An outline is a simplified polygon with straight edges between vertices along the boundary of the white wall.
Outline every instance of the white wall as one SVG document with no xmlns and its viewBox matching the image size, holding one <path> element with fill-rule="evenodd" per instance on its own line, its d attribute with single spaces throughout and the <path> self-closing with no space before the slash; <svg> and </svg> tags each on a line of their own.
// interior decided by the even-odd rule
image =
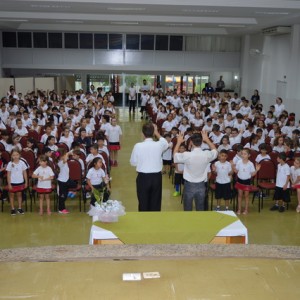
<svg viewBox="0 0 300 300">
<path fill-rule="evenodd" d="M 7 95 L 8 90 L 9 92 L 9 87 L 12 85 L 14 85 L 14 79 L 12 78 L 0 78 L 0 98 L 1 98 Z"/>
<path fill-rule="evenodd" d="M 254 89 L 258 89 L 260 91 L 262 102 L 264 105 L 265 110 L 268 110 L 269 106 L 275 103 L 275 99 L 277 96 L 277 90 L 278 86 L 284 86 L 283 82 L 286 82 L 286 94 L 283 99 L 286 109 L 291 112 L 294 111 L 300 116 L 300 94 L 296 90 L 300 83 L 299 70 L 299 58 L 297 59 L 300 55 L 300 45 L 294 45 L 294 49 L 293 54 L 291 51 L 293 43 L 293 39 L 291 34 L 285 34 L 287 35 L 272 36 L 254 35 L 249 37 L 249 45 L 247 45 L 247 38 L 244 39 L 244 45 L 241 56 L 242 58 L 241 67 L 243 76 L 247 79 L 242 78 L 242 95 L 250 98 Z M 250 49 L 257 49 L 261 52 L 256 55 L 250 55 Z M 289 91 L 294 91 L 291 96 Z"/>
<path fill-rule="evenodd" d="M 16 90 L 18 93 L 22 93 L 24 95 L 34 90 L 34 78 L 32 77 L 28 77 L 24 78 L 15 78 L 15 86 Z"/>
<path fill-rule="evenodd" d="M 129 71 L 153 71 L 158 72 L 162 71 L 187 73 L 192 72 L 204 72 L 217 71 L 221 70 L 226 72 L 239 70 L 240 64 L 240 52 L 211 52 L 159 51 L 99 50 L 86 50 L 54 49 L 34 49 L 2 48 L 2 67 L 9 69 L 27 69 L 78 70 L 93 70 L 120 71 L 124 72 Z"/>
</svg>

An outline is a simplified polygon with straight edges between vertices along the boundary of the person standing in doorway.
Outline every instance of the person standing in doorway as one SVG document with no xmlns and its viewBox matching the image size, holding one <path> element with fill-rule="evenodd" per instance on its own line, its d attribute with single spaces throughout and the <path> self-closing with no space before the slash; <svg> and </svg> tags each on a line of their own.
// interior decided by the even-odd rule
<svg viewBox="0 0 300 300">
<path fill-rule="evenodd" d="M 193 211 L 193 200 L 195 200 L 195 207 L 197 211 L 204 211 L 205 207 L 205 189 L 206 191 L 205 182 L 207 179 L 207 165 L 217 157 L 218 153 L 215 146 L 208 137 L 207 132 L 203 130 L 201 135 L 199 133 L 191 135 L 191 142 L 192 148 L 191 152 L 179 153 L 179 149 L 180 145 L 184 142 L 184 136 L 180 133 L 177 139 L 177 143 L 174 150 L 174 163 L 183 163 L 184 165 L 183 177 L 185 181 L 183 195 L 184 211 Z M 210 147 L 211 151 L 202 151 L 201 146 L 202 142 L 206 143 Z"/>
<path fill-rule="evenodd" d="M 220 77 L 216 84 L 216 92 L 222 92 L 224 90 L 225 86 L 225 84 L 223 80 L 223 76 L 220 76 Z"/>
<path fill-rule="evenodd" d="M 138 209 L 140 211 L 161 211 L 162 187 L 162 154 L 168 147 L 168 143 L 165 138 L 161 137 L 157 129 L 157 126 L 149 123 L 143 125 L 142 130 L 144 141 L 136 144 L 133 149 L 130 160 L 130 165 L 135 166 L 138 174 L 136 180 L 136 186 L 138 201 L 139 202 Z M 157 141 L 153 141 L 153 136 L 156 137 Z"/>
<path fill-rule="evenodd" d="M 131 85 L 129 89 L 129 93 L 128 97 L 129 103 L 129 112 L 130 114 L 132 110 L 134 114 L 135 113 L 136 99 L 136 89 L 133 82 L 132 84 L 131 82 Z"/>
</svg>

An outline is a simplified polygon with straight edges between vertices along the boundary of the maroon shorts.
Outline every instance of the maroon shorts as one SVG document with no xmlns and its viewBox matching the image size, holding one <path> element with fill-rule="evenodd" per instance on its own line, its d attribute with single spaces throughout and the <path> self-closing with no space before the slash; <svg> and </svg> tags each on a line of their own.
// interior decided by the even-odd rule
<svg viewBox="0 0 300 300">
<path fill-rule="evenodd" d="M 109 150 L 112 151 L 117 151 L 121 149 L 120 144 L 121 143 L 118 142 L 114 143 L 109 143 Z"/>
</svg>

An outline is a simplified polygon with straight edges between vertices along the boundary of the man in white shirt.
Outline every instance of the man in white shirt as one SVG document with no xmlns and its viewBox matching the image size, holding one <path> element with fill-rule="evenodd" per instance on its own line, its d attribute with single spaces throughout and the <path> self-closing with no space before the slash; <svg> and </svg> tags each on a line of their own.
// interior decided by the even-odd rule
<svg viewBox="0 0 300 300">
<path fill-rule="evenodd" d="M 129 112 L 130 114 L 132 109 L 133 113 L 135 113 L 136 99 L 136 89 L 133 82 L 132 84 L 131 82 L 131 87 L 129 89 L 129 93 L 128 97 L 129 103 Z"/>
<path fill-rule="evenodd" d="M 193 201 L 195 198 L 195 206 L 197 211 L 203 211 L 205 207 L 205 197 L 206 191 L 205 182 L 207 179 L 207 172 L 206 172 L 208 164 L 216 158 L 218 153 L 214 144 L 210 140 L 208 136 L 206 131 L 202 131 L 202 135 L 200 134 L 193 134 L 191 138 L 192 150 L 193 151 L 189 152 L 179 153 L 179 149 L 180 145 L 184 142 L 184 138 L 181 133 L 177 138 L 177 143 L 174 150 L 174 163 L 184 163 L 184 168 L 183 177 L 185 180 L 183 196 L 184 208 L 185 211 L 192 211 L 193 207 Z M 202 141 L 210 147 L 211 151 L 203 151 L 201 148 Z"/>
<path fill-rule="evenodd" d="M 152 125 L 151 122 L 143 125 L 142 131 L 145 139 L 144 141 L 136 144 L 133 149 L 130 160 L 130 165 L 135 166 L 138 173 L 136 181 L 138 202 L 139 202 L 138 211 L 161 211 L 162 185 L 162 154 L 168 147 L 168 143 L 159 133 L 156 125 Z M 153 134 L 158 140 L 159 141 L 153 141 Z"/>
</svg>

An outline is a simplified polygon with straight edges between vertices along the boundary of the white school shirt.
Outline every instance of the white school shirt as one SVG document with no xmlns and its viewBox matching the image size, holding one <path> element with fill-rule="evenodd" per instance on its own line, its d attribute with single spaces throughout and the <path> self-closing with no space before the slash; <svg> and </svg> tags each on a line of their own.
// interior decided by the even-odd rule
<svg viewBox="0 0 300 300">
<path fill-rule="evenodd" d="M 134 87 L 130 87 L 129 90 L 129 100 L 136 100 L 136 88 Z"/>
<path fill-rule="evenodd" d="M 103 179 L 104 176 L 105 178 L 105 173 L 102 168 L 101 168 L 97 170 L 93 167 L 94 168 L 89 169 L 88 174 L 87 172 L 86 178 L 89 179 L 92 185 L 98 185 L 102 183 Z"/>
<path fill-rule="evenodd" d="M 215 164 L 217 176 L 216 178 L 216 182 L 222 184 L 230 183 L 231 181 L 231 179 L 229 175 L 228 175 L 232 170 L 231 164 L 227 161 L 226 161 L 223 163 L 219 161 L 218 160 Z"/>
<path fill-rule="evenodd" d="M 229 139 L 231 147 L 232 146 L 235 144 L 239 144 L 241 143 L 242 135 L 240 132 L 237 136 L 233 137 L 230 137 Z"/>
<path fill-rule="evenodd" d="M 44 167 L 39 166 L 34 172 L 35 175 L 39 176 L 43 176 L 43 178 L 48 178 L 55 175 L 54 174 L 53 170 L 48 166 Z M 51 180 L 41 181 L 39 178 L 38 180 L 37 187 L 39 188 L 50 189 L 51 187 Z"/>
<path fill-rule="evenodd" d="M 24 127 L 20 128 L 22 129 L 17 128 L 14 130 L 14 134 L 15 133 L 22 137 L 28 134 L 28 130 Z"/>
<path fill-rule="evenodd" d="M 243 180 L 251 179 L 251 173 L 255 172 L 254 164 L 250 161 L 249 160 L 246 164 L 244 163 L 243 162 L 241 158 L 236 164 L 236 169 L 238 170 L 237 177 Z"/>
<path fill-rule="evenodd" d="M 222 137 L 223 139 L 224 134 L 222 133 L 221 132 L 219 136 L 218 136 L 213 132 L 212 131 L 209 135 L 210 138 L 214 144 L 220 144 Z"/>
<path fill-rule="evenodd" d="M 270 156 L 267 154 L 264 156 L 263 157 L 260 153 L 256 158 L 255 160 L 258 164 L 259 163 L 263 160 L 271 160 Z"/>
<path fill-rule="evenodd" d="M 69 179 L 69 167 L 67 161 L 65 164 L 62 159 L 58 162 L 58 166 L 60 170 L 58 177 L 58 181 L 65 182 L 67 182 Z"/>
<path fill-rule="evenodd" d="M 168 144 L 168 148 L 163 152 L 162 156 L 163 160 L 170 160 L 168 161 L 172 160 L 172 153 L 173 143 L 171 142 L 169 143 Z"/>
<path fill-rule="evenodd" d="M 243 147 L 246 148 L 251 149 L 256 151 L 259 152 L 259 144 L 258 143 L 254 145 L 250 145 L 250 143 L 248 143 Z"/>
<path fill-rule="evenodd" d="M 24 180 L 23 171 L 27 169 L 27 166 L 24 161 L 20 160 L 19 161 L 17 164 L 13 162 L 9 162 L 6 168 L 6 170 L 11 172 L 11 183 L 16 184 L 20 184 L 24 182 Z"/>
<path fill-rule="evenodd" d="M 131 165 L 136 167 L 136 172 L 147 173 L 156 173 L 161 172 L 162 168 L 162 154 L 168 147 L 168 143 L 165 138 L 161 137 L 158 141 L 155 141 L 151 138 L 147 138 L 142 142 L 135 144 L 131 155 L 130 162 Z"/>
<path fill-rule="evenodd" d="M 219 153 L 221 150 L 227 150 L 227 151 L 232 149 L 232 148 L 230 144 L 227 144 L 226 146 L 222 144 L 220 145 L 219 145 L 218 149 L 217 149 Z"/>
<path fill-rule="evenodd" d="M 111 125 L 105 133 L 105 134 L 108 138 L 108 141 L 111 143 L 115 143 L 120 141 L 120 136 L 122 135 L 122 131 L 120 126 L 119 125 L 113 126 Z"/>
<path fill-rule="evenodd" d="M 162 127 L 165 131 L 166 132 L 170 132 L 175 125 L 173 121 L 173 119 L 171 122 L 167 120 L 165 122 L 164 120 Z"/>
<path fill-rule="evenodd" d="M 287 180 L 287 176 L 291 174 L 290 169 L 290 167 L 285 163 L 284 165 L 278 164 L 277 169 L 276 182 L 276 186 L 281 188 L 285 185 Z M 291 187 L 290 186 L 290 182 L 288 182 L 287 188 Z"/>
<path fill-rule="evenodd" d="M 61 136 L 60 141 L 59 139 L 59 143 L 65 143 L 69 148 L 70 150 L 71 148 L 71 146 L 74 140 L 74 139 L 73 137 L 69 135 L 69 136 L 67 139 L 65 136 Z"/>
<path fill-rule="evenodd" d="M 94 156 L 94 155 L 90 153 L 86 158 L 86 163 L 89 164 L 93 159 L 97 157 L 101 158 L 102 162 L 102 163 L 106 169 L 107 167 L 105 161 L 102 155 L 99 153 L 98 154 Z"/>
<path fill-rule="evenodd" d="M 273 151 L 276 151 L 280 153 L 280 152 L 284 152 L 284 146 L 274 146 L 273 149 Z"/>
<path fill-rule="evenodd" d="M 292 182 L 295 183 L 297 179 L 300 175 L 300 168 L 296 169 L 295 166 L 291 166 L 290 170 Z"/>
<path fill-rule="evenodd" d="M 150 98 L 151 97 L 147 94 L 142 94 L 141 97 L 141 106 L 146 106 L 147 102 Z"/>
</svg>

